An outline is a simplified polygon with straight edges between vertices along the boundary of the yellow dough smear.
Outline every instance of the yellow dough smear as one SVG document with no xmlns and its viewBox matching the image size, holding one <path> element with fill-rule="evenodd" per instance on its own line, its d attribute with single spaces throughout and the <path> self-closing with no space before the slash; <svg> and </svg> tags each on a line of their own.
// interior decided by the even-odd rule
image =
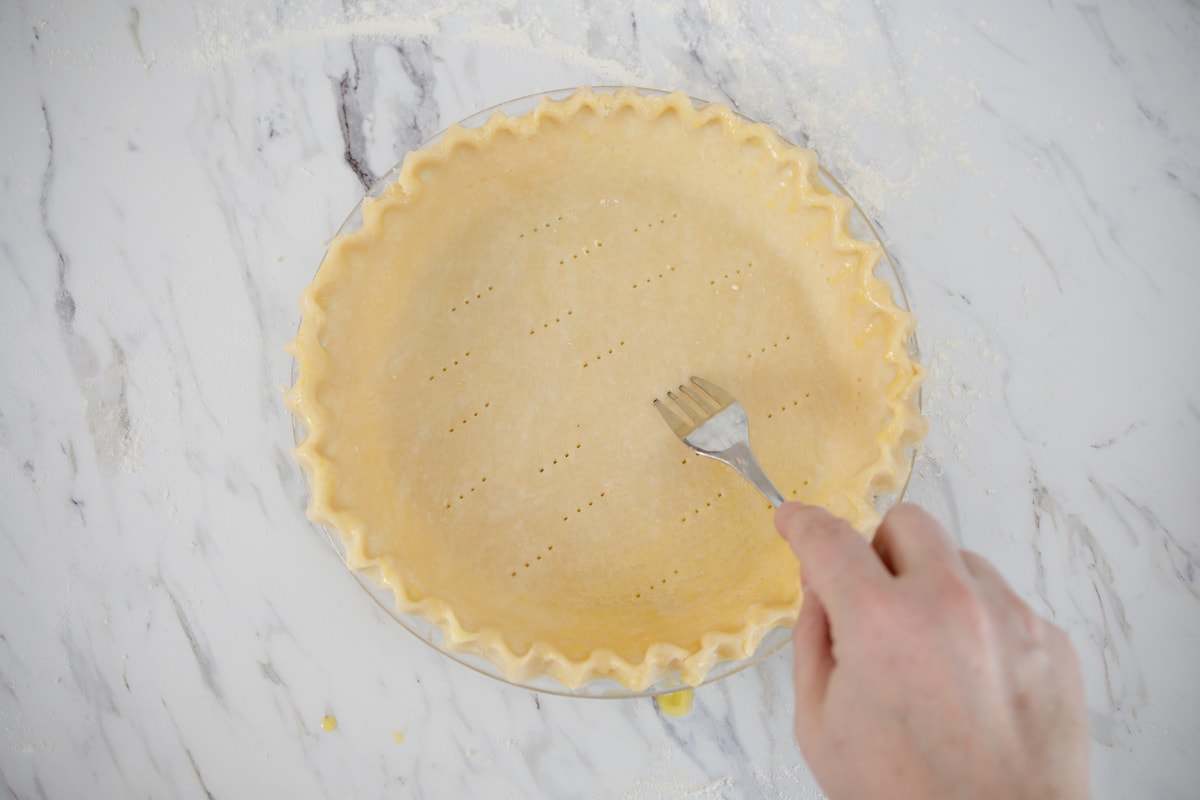
<svg viewBox="0 0 1200 800">
<path fill-rule="evenodd" d="M 336 717 L 332 715 L 327 715 L 322 719 L 321 726 L 323 731 L 328 732 L 334 731 L 338 725 Z"/>
<path fill-rule="evenodd" d="M 675 717 L 684 717 L 691 711 L 694 698 L 694 690 L 690 688 L 655 697 L 655 704 L 659 711 L 665 715 Z"/>
<path fill-rule="evenodd" d="M 351 568 L 364 569 L 395 591 L 399 610 L 423 615 L 443 627 L 448 646 L 490 657 L 513 680 L 549 674 L 569 686 L 605 677 L 639 689 L 671 673 L 695 685 L 716 661 L 749 656 L 767 629 L 793 621 L 800 601 L 797 563 L 775 532 L 765 499 L 726 466 L 691 454 L 670 431 L 650 402 L 697 374 L 723 387 L 743 402 L 760 463 L 786 496 L 826 506 L 867 533 L 877 521 L 873 496 L 902 486 L 907 466 L 902 453 L 924 434 L 915 396 L 923 373 L 906 351 L 913 320 L 893 304 L 888 286 L 871 274 L 881 253 L 845 233 L 850 201 L 821 187 L 814 155 L 786 144 L 765 126 L 743 123 L 722 106 L 695 107 L 683 94 L 651 99 L 628 90 L 604 95 L 585 90 L 516 119 L 497 115 L 480 129 L 452 128 L 437 145 L 408 155 L 397 180 L 365 205 L 362 228 L 337 238 L 302 301 L 303 323 L 293 346 L 300 372 L 288 401 L 309 432 L 296 452 L 313 485 L 310 516 L 342 534 Z"/>
</svg>

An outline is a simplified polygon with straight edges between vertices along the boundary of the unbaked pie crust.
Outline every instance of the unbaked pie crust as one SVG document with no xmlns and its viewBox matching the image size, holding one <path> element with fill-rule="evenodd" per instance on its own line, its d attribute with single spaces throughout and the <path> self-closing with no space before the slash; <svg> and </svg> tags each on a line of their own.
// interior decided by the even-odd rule
<svg viewBox="0 0 1200 800">
<path fill-rule="evenodd" d="M 670 675 L 696 685 L 718 661 L 748 657 L 769 628 L 793 622 L 801 600 L 796 561 L 773 529 L 770 508 L 755 490 L 724 465 L 694 456 L 677 440 L 650 402 L 695 374 L 732 391 L 746 407 L 759 460 L 786 496 L 826 506 L 867 533 L 878 523 L 873 497 L 900 488 L 908 467 L 905 451 L 925 433 L 916 398 L 923 371 L 907 351 L 913 323 L 873 272 L 881 252 L 846 232 L 851 202 L 821 186 L 814 155 L 715 104 L 697 108 L 687 97 L 581 91 L 515 119 L 498 114 L 477 130 L 453 126 L 438 143 L 407 155 L 395 182 L 364 204 L 362 228 L 337 238 L 301 300 L 302 323 L 292 346 L 299 372 L 287 401 L 308 432 L 295 452 L 311 483 L 310 517 L 341 535 L 349 567 L 366 571 L 393 591 L 399 612 L 420 615 L 441 627 L 448 648 L 484 655 L 514 681 L 549 675 L 569 687 L 606 677 L 638 691 Z"/>
</svg>

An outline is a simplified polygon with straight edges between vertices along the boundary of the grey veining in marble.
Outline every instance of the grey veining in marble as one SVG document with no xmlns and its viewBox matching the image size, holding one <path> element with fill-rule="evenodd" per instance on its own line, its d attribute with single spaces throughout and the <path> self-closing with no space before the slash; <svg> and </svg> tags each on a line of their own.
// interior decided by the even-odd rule
<svg viewBox="0 0 1200 800">
<path fill-rule="evenodd" d="M 676 88 L 727 104 L 814 148 L 875 219 L 904 276 L 930 375 L 924 399 L 932 430 L 909 493 L 944 518 L 963 544 L 994 560 L 1026 599 L 1069 631 L 1085 666 L 1096 798 L 1194 797 L 1200 784 L 1200 491 L 1200 315 L 1200 102 L 1200 9 L 1185 0 L 1086 3 L 940 4 L 821 0 L 809 3 L 451 2 L 144 2 L 124 6 L 18 0 L 0 5 L 0 641 L 0 787 L 8 797 L 820 797 L 792 738 L 787 654 L 700 690 L 690 716 L 665 718 L 650 701 L 582 701 L 506 687 L 445 659 L 404 632 L 366 596 L 304 514 L 305 493 L 281 396 L 292 366 L 283 348 L 299 321 L 296 301 L 331 237 L 365 189 L 413 147 L 449 123 L 512 97 L 582 83 Z"/>
</svg>

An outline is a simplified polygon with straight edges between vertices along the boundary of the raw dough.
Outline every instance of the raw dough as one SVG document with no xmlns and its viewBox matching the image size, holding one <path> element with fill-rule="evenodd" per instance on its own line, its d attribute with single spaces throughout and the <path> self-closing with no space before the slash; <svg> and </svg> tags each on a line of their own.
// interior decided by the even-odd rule
<svg viewBox="0 0 1200 800">
<path fill-rule="evenodd" d="M 814 156 L 715 104 L 697 108 L 681 93 L 663 97 L 583 91 L 519 118 L 496 116 L 480 129 L 452 128 L 437 145 L 408 155 L 397 180 L 365 207 L 362 228 L 337 238 L 302 301 L 303 323 L 293 346 L 300 372 L 288 402 L 309 431 L 296 453 L 312 481 L 311 517 L 344 537 L 351 568 L 368 569 L 395 592 L 399 610 L 423 615 L 442 626 L 449 646 L 483 654 L 516 680 L 549 674 L 569 686 L 606 676 L 638 690 L 677 670 L 685 683 L 697 684 L 717 660 L 747 657 L 768 629 L 794 621 L 800 602 L 797 563 L 773 529 L 769 505 L 725 465 L 695 456 L 674 436 L 650 402 L 697 374 L 731 391 L 746 406 L 760 463 L 785 495 L 826 506 L 868 532 L 877 521 L 873 496 L 900 486 L 908 469 L 903 454 L 925 431 L 915 401 L 923 370 L 907 354 L 913 320 L 893 304 L 888 286 L 871 275 L 881 253 L 845 231 L 850 201 L 821 187 Z"/>
</svg>

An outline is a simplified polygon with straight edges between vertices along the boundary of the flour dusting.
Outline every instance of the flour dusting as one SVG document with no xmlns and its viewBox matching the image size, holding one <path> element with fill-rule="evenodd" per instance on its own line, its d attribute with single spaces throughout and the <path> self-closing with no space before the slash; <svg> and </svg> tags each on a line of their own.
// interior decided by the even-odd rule
<svg viewBox="0 0 1200 800">
<path fill-rule="evenodd" d="M 481 63 L 510 63 L 531 75 L 565 74 L 578 77 L 578 84 L 621 84 L 683 90 L 702 99 L 729 101 L 746 114 L 771 124 L 801 145 L 812 147 L 872 217 L 905 198 L 924 174 L 945 157 L 962 168 L 970 165 L 970 156 L 933 121 L 935 116 L 911 87 L 921 60 L 919 47 L 905 60 L 898 58 L 893 38 L 899 35 L 881 10 L 878 15 L 831 0 L 814 4 L 749 9 L 730 0 L 708 0 L 680 8 L 639 7 L 631 11 L 596 6 L 532 13 L 520 8 L 483 7 L 458 0 L 396 7 L 372 2 L 342 4 L 313 0 L 288 3 L 269 14 L 230 0 L 221 0 L 196 11 L 197 35 L 180 60 L 196 69 L 326 43 L 377 41 L 381 46 L 415 40 L 427 42 L 436 58 L 468 48 Z M 979 85 L 959 75 L 944 79 L 944 95 L 963 108 L 979 105 Z M 555 77 L 545 77 L 549 85 L 522 85 L 513 95 L 559 87 Z M 940 45 L 941 31 L 925 30 L 920 40 Z M 448 56 L 445 61 L 453 74 L 465 66 Z M 478 81 L 483 76 L 454 74 L 454 80 Z"/>
</svg>

